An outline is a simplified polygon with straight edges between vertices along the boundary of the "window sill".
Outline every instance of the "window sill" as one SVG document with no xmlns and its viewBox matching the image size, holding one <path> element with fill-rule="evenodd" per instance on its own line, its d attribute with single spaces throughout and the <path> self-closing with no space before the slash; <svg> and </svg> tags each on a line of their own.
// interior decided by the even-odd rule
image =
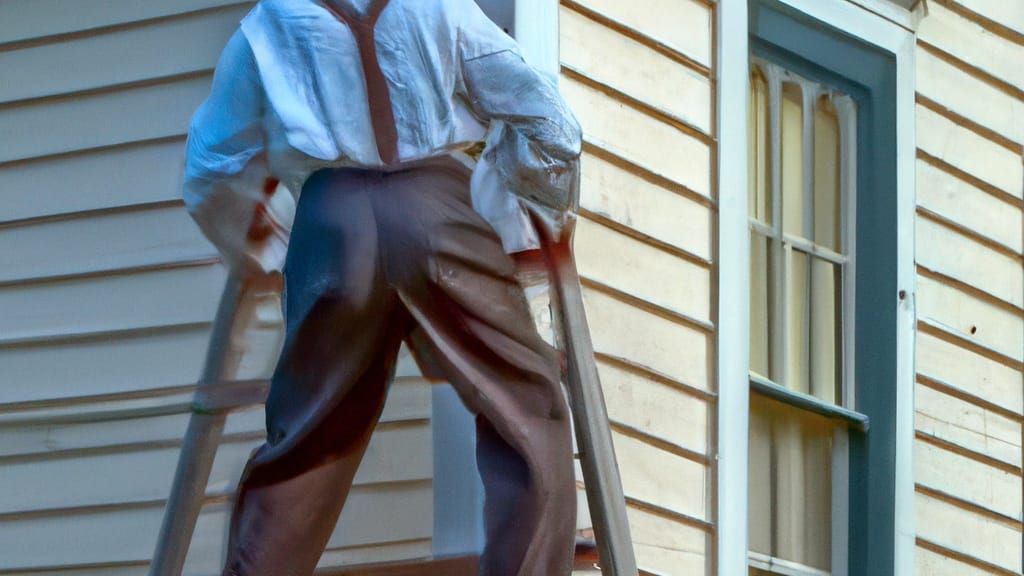
<svg viewBox="0 0 1024 576">
<path fill-rule="evenodd" d="M 779 559 L 764 554 L 753 552 L 749 552 L 748 557 L 750 567 L 782 576 L 831 576 L 831 572 L 808 567 L 797 563 Z"/>
<path fill-rule="evenodd" d="M 834 420 L 846 423 L 850 428 L 862 432 L 868 432 L 870 425 L 869 417 L 863 414 L 824 402 L 815 397 L 788 389 L 783 387 L 755 374 L 750 374 L 750 381 L 751 391 L 766 397 L 825 417 Z"/>
</svg>

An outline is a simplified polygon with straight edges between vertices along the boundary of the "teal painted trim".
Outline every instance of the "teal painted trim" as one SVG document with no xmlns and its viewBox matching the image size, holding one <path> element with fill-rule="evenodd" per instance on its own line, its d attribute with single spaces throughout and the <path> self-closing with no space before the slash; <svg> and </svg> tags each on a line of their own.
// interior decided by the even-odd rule
<svg viewBox="0 0 1024 576">
<path fill-rule="evenodd" d="M 850 477 L 849 576 L 894 576 L 895 550 L 895 498 L 898 292 L 897 283 L 897 174 L 896 57 L 772 0 L 751 0 L 750 23 L 752 52 L 803 75 L 851 94 L 858 106 L 856 254 L 855 366 L 856 410 L 871 419 L 870 432 L 850 432 Z"/>
<path fill-rule="evenodd" d="M 829 419 L 847 424 L 850 428 L 859 432 L 867 432 L 870 427 L 870 418 L 864 414 L 822 401 L 813 396 L 792 390 L 765 379 L 751 374 L 750 379 L 751 391 L 765 397 L 788 405 Z"/>
</svg>

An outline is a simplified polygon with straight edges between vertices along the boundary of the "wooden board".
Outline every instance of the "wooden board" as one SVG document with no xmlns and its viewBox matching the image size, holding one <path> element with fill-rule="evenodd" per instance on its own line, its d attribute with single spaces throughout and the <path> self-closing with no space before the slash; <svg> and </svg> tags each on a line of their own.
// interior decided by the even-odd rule
<svg viewBox="0 0 1024 576">
<path fill-rule="evenodd" d="M 679 389 L 622 369 L 614 365 L 599 361 L 598 366 L 610 418 L 615 422 L 643 432 L 660 440 L 696 453 L 708 455 L 709 451 L 709 429 L 712 407 L 708 402 L 683 392 Z"/>
<path fill-rule="evenodd" d="M 1021 441 L 1021 422 L 941 392 L 919 383 L 915 390 L 916 430 L 922 433 L 948 443 L 958 448 L 1000 461 L 1019 468 L 1022 466 Z"/>
<path fill-rule="evenodd" d="M 627 359 L 688 385 L 703 390 L 710 390 L 709 365 L 711 361 L 709 336 L 705 333 L 632 306 L 597 291 L 585 289 L 584 294 L 587 313 L 596 352 Z"/>
<path fill-rule="evenodd" d="M 916 166 L 918 205 L 1019 253 L 1024 252 L 1024 217 L 1020 208 L 1016 208 L 967 182 L 919 159 Z"/>
<path fill-rule="evenodd" d="M 989 31 L 977 23 L 964 18 L 945 7 L 938 2 L 928 4 L 928 17 L 921 20 L 918 30 L 918 37 L 923 40 L 982 70 L 1015 86 L 1019 89 L 1024 89 L 1024 69 L 1015 64 L 1024 60 L 1024 45 L 1012 42 Z M 966 4 L 979 4 L 983 3 L 992 5 L 1007 4 L 1006 8 L 987 7 L 986 10 L 1004 10 L 1008 12 L 995 22 L 1004 25 L 1012 25 L 1013 2 L 996 2 L 981 0 L 967 0 Z"/>
<path fill-rule="evenodd" d="M 708 206 L 696 200 L 647 181 L 625 167 L 620 167 L 594 155 L 584 153 L 582 160 L 581 193 L 581 206 L 587 210 L 664 243 L 710 261 L 712 254 L 711 245 L 712 211 Z"/>
<path fill-rule="evenodd" d="M 917 50 L 916 59 L 918 93 L 938 103 L 959 115 L 1017 143 L 1017 150 L 1024 141 L 1024 101 L 1019 99 L 924 50 Z M 958 90 L 950 90 L 949 86 L 958 86 Z M 1019 52 L 1024 56 L 1024 46 Z M 933 21 L 930 16 L 925 22 Z"/>
<path fill-rule="evenodd" d="M 711 79 L 656 51 L 649 46 L 639 42 L 577 12 L 563 6 L 560 20 L 562 65 L 683 121 L 707 134 L 712 132 L 712 100 Z"/>
<path fill-rule="evenodd" d="M 576 81 L 563 75 L 560 85 L 562 92 L 579 119 L 583 128 L 585 140 L 626 159 L 643 168 L 681 184 L 706 197 L 710 197 L 711 175 L 710 148 L 706 144 L 662 121 L 628 106 L 591 87 Z M 645 138 L 637 138 L 636 134 L 643 134 Z"/>
<path fill-rule="evenodd" d="M 1024 315 L 1013 312 L 971 295 L 929 277 L 917 276 L 917 308 L 918 318 L 942 327 L 969 341 L 988 347 L 1018 361 L 1024 361 Z"/>
<path fill-rule="evenodd" d="M 925 442 L 917 441 L 914 448 L 914 473 L 915 481 L 918 485 L 950 495 L 1018 521 L 1022 520 L 1022 499 L 1024 492 L 1021 476 L 996 468 Z"/>
<path fill-rule="evenodd" d="M 707 573 L 710 552 L 709 535 L 702 530 L 637 508 L 629 507 L 628 514 L 639 568 L 643 571 L 661 575 L 694 575 Z"/>
<path fill-rule="evenodd" d="M 915 499 L 915 524 L 918 536 L 925 539 L 968 556 L 999 566 L 1011 572 L 1019 570 L 1022 556 L 1022 536 L 1019 528 L 1014 528 L 995 520 L 961 509 L 950 504 L 918 493 Z"/>
<path fill-rule="evenodd" d="M 640 439 L 624 435 L 613 430 L 613 438 L 624 491 L 627 498 L 651 504 L 664 509 L 693 518 L 704 520 L 709 519 L 709 471 L 707 466 L 665 451 Z"/>
<path fill-rule="evenodd" d="M 921 374 L 947 384 L 952 387 L 1002 407 L 1007 410 L 1019 415 L 1024 407 L 1024 376 L 1021 372 L 926 333 L 918 333 L 917 338 L 917 371 Z"/>
<path fill-rule="evenodd" d="M 582 217 L 577 224 L 574 248 L 581 277 L 595 281 L 653 304 L 702 322 L 711 322 L 711 272 L 708 268 L 694 264 Z"/>
<path fill-rule="evenodd" d="M 1021 198 L 1024 185 L 1024 168 L 1020 156 L 976 133 L 956 124 L 928 109 L 917 106 L 917 144 L 921 150 L 958 168 L 1014 197 Z"/>
<path fill-rule="evenodd" d="M 657 42 L 662 43 L 704 66 L 710 67 L 712 63 L 712 21 L 711 10 L 707 4 L 693 0 L 641 0 L 630 2 L 621 2 L 614 0 L 583 0 L 578 2 L 582 6 Z M 659 16 L 652 18 L 653 13 Z"/>
<path fill-rule="evenodd" d="M 1024 308 L 1024 269 L 1021 265 L 1021 260 L 990 248 L 971 238 L 926 218 L 918 217 L 916 221 L 917 262 L 925 267 L 956 279 L 1017 307 Z"/>
</svg>

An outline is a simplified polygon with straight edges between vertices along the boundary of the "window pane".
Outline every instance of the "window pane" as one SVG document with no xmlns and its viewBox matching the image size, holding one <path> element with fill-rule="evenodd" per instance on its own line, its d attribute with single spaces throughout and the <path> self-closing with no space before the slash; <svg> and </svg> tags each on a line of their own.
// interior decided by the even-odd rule
<svg viewBox="0 0 1024 576">
<path fill-rule="evenodd" d="M 802 91 L 799 85 L 792 83 L 784 83 L 781 101 L 781 155 L 783 215 L 783 228 L 785 232 L 804 236 L 803 225 L 804 197 L 803 188 L 803 112 Z"/>
<path fill-rule="evenodd" d="M 811 298 L 811 382 L 813 395 L 826 402 L 839 403 L 841 398 L 839 391 L 842 342 L 841 337 L 841 309 L 842 295 L 841 268 L 830 262 L 812 257 Z"/>
<path fill-rule="evenodd" d="M 822 96 L 815 107 L 814 122 L 814 241 L 835 251 L 840 252 L 840 229 L 841 217 L 840 186 L 840 140 L 838 119 L 834 105 L 829 97 Z"/>
<path fill-rule="evenodd" d="M 766 237 L 755 231 L 751 231 L 751 253 L 750 328 L 750 371 L 770 378 L 770 332 L 769 323 L 771 300 L 770 296 L 772 279 L 768 247 L 770 242 Z"/>
<path fill-rule="evenodd" d="M 770 160 L 769 145 L 770 141 L 769 98 L 767 81 L 759 68 L 755 67 L 751 79 L 750 126 L 749 187 L 749 209 L 751 217 L 764 223 L 771 224 L 770 177 Z"/>
<path fill-rule="evenodd" d="M 789 255 L 788 319 L 787 379 L 783 384 L 789 388 L 804 393 L 810 393 L 808 352 L 809 344 L 809 256 L 797 250 L 791 248 Z"/>
<path fill-rule="evenodd" d="M 831 570 L 831 457 L 833 424 L 826 419 L 752 393 L 751 397 L 750 468 L 750 539 L 752 551 L 822 570 Z"/>
</svg>

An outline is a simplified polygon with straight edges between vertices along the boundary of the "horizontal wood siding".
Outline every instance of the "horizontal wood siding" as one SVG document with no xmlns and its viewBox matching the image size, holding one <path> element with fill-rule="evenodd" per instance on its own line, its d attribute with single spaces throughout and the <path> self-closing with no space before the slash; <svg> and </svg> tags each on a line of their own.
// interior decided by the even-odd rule
<svg viewBox="0 0 1024 576">
<path fill-rule="evenodd" d="M 1024 426 L 1024 185 L 1024 73 L 1024 13 L 1018 3 L 971 0 L 933 0 L 919 30 L 917 58 L 917 235 L 918 310 L 915 468 L 917 544 L 917 572 L 920 576 L 969 575 L 1010 575 L 1022 573 L 1022 437 Z"/>
<path fill-rule="evenodd" d="M 253 2 L 218 0 L 8 0 L 0 4 L 0 76 L 0 108 L 0 304 L 0 562 L 0 574 L 144 575 L 152 554 L 187 422 L 191 395 L 202 364 L 216 306 L 227 273 L 179 201 L 184 142 L 189 118 L 207 93 L 218 53 Z M 433 530 L 431 391 L 405 352 L 398 376 L 342 520 L 321 563 L 325 566 L 429 557 Z M 263 439 L 263 409 L 252 409 L 231 415 L 216 461 L 185 574 L 219 574 L 231 495 L 248 455 Z M 280 301 L 269 295 L 259 306 L 240 371 L 240 378 L 266 378 L 272 369 L 281 340 Z"/>
<path fill-rule="evenodd" d="M 560 19 L 562 68 L 561 87 L 584 127 L 581 215 L 576 235 L 576 253 L 625 493 L 636 554 L 643 574 L 710 574 L 714 540 L 712 468 L 715 375 L 713 371 L 713 219 L 715 192 L 711 174 L 714 161 L 712 56 L 713 6 L 694 0 L 648 0 L 629 2 L 605 0 L 563 0 Z"/>
</svg>

